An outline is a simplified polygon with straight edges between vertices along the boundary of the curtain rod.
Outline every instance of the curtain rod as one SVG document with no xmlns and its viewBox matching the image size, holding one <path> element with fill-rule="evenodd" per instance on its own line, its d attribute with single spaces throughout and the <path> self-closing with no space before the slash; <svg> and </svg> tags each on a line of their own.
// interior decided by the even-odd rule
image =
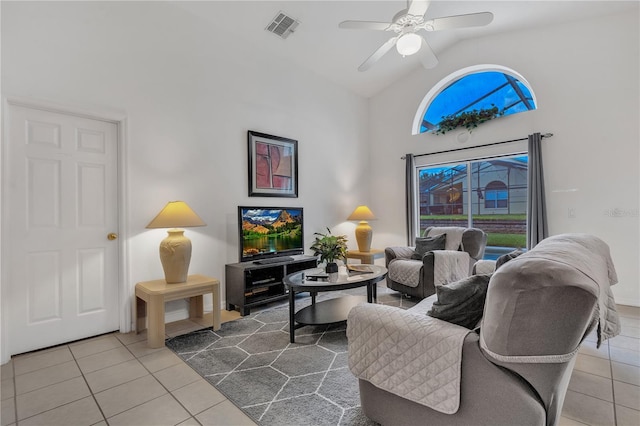
<svg viewBox="0 0 640 426">
<path fill-rule="evenodd" d="M 414 155 L 414 158 L 417 157 L 432 155 L 447 153 L 465 150 L 470 149 L 490 146 L 513 142 L 522 141 L 528 140 L 528 137 L 492 143 L 481 145 L 466 147 L 453 149 L 440 151 L 436 152 L 419 154 Z M 554 135 L 551 133 L 546 133 L 540 136 L 543 138 L 548 138 Z M 406 156 L 401 157 L 402 160 L 406 159 Z"/>
</svg>

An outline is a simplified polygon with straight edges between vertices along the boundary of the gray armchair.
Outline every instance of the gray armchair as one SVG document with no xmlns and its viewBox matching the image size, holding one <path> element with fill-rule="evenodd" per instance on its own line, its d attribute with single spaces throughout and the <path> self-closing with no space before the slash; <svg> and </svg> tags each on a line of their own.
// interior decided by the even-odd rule
<svg viewBox="0 0 640 426">
<path fill-rule="evenodd" d="M 387 287 L 407 295 L 423 299 L 435 293 L 434 275 L 436 271 L 436 255 L 434 251 L 427 252 L 421 260 L 411 259 L 415 251 L 415 247 L 385 247 L 385 256 L 386 266 L 389 272 L 387 278 Z M 474 264 L 483 257 L 486 245 L 487 236 L 482 230 L 475 228 L 447 227 L 438 228 L 434 227 L 427 227 L 422 236 L 427 237 L 446 233 L 448 242 L 454 240 L 448 236 L 450 231 L 453 235 L 461 233 L 461 243 L 455 247 L 449 246 L 449 250 L 464 251 L 469 254 L 469 260 L 468 271 L 462 276 L 455 276 L 455 280 L 470 275 Z"/>
<path fill-rule="evenodd" d="M 608 247 L 601 239 L 584 234 L 565 234 L 543 240 L 535 248 L 499 267 L 490 279 L 481 323 L 478 332 L 426 315 L 437 296 L 428 297 L 409 310 L 374 304 L 363 304 L 353 308 L 349 314 L 347 325 L 350 370 L 359 380 L 362 409 L 368 418 L 385 425 L 427 424 L 432 425 L 557 425 L 579 346 L 589 333 L 595 329 L 599 342 L 620 333 L 620 326 L 610 285 L 618 282 Z"/>
</svg>

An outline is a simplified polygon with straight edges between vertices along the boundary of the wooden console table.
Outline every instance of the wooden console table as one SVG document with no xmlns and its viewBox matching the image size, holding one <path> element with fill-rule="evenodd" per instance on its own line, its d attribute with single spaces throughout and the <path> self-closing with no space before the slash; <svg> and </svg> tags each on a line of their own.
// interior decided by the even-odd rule
<svg viewBox="0 0 640 426">
<path fill-rule="evenodd" d="M 358 259 L 364 264 L 374 264 L 375 258 L 384 258 L 385 255 L 384 250 L 378 249 L 372 249 L 368 252 L 362 252 L 355 250 L 347 250 L 347 258 L 351 258 Z"/>
<path fill-rule="evenodd" d="M 135 307 L 136 329 L 137 334 L 145 328 L 145 319 L 148 318 L 147 343 L 152 348 L 159 348 L 165 346 L 165 303 L 174 300 L 190 298 L 190 306 L 189 310 L 190 318 L 203 318 L 203 294 L 212 293 L 213 299 L 213 330 L 219 330 L 221 321 L 220 310 L 220 280 L 201 275 L 189 275 L 186 283 L 167 284 L 164 279 L 136 283 L 135 290 L 136 302 Z"/>
</svg>

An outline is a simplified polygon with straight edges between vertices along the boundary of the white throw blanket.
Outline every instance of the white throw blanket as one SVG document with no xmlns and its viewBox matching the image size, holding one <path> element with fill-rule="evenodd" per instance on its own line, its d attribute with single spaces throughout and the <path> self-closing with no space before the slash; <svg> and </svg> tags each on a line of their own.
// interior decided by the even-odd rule
<svg viewBox="0 0 640 426">
<path fill-rule="evenodd" d="M 434 286 L 436 287 L 460 280 L 467 277 L 469 274 L 470 257 L 468 253 L 463 251 L 437 250 L 433 251 L 434 257 Z"/>
<path fill-rule="evenodd" d="M 445 245 L 445 250 L 451 250 L 456 251 L 460 249 L 462 245 L 462 238 L 465 228 L 459 227 L 432 227 L 429 232 L 426 236 L 431 237 L 446 234 Z M 464 250 L 464 247 L 461 248 Z"/>
<path fill-rule="evenodd" d="M 362 304 L 355 307 L 350 311 L 347 322 L 347 335 L 349 343 L 349 368 L 356 377 L 367 381 L 379 388 L 446 414 L 453 414 L 459 410 L 462 352 L 464 338 L 472 330 L 418 313 L 414 313 L 393 307 L 373 304 Z"/>
<path fill-rule="evenodd" d="M 598 337 L 597 347 L 599 348 L 602 342 L 619 334 L 621 330 L 620 322 L 617 312 L 615 301 L 610 286 L 616 284 L 618 280 L 608 245 L 598 238 L 588 234 L 564 234 L 553 236 L 543 240 L 536 247 L 544 248 L 545 258 L 569 263 L 593 280 L 599 286 L 598 309 L 597 315 L 598 321 L 597 333 Z M 582 250 L 568 251 L 567 247 L 572 244 L 578 244 L 587 249 L 587 251 Z"/>
</svg>

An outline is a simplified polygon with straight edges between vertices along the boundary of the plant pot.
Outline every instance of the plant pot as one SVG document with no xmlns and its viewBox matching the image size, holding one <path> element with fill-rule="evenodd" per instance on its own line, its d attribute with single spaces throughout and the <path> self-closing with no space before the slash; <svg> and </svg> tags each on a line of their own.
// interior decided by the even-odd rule
<svg viewBox="0 0 640 426">
<path fill-rule="evenodd" d="M 327 263 L 325 267 L 325 272 L 329 274 L 332 273 L 337 273 L 339 269 L 337 263 L 333 262 L 329 262 L 331 263 Z"/>
<path fill-rule="evenodd" d="M 328 281 L 331 282 L 337 282 L 338 278 L 338 273 L 339 269 L 338 264 L 334 262 L 331 262 L 326 264 L 325 270 L 328 275 Z"/>
</svg>

